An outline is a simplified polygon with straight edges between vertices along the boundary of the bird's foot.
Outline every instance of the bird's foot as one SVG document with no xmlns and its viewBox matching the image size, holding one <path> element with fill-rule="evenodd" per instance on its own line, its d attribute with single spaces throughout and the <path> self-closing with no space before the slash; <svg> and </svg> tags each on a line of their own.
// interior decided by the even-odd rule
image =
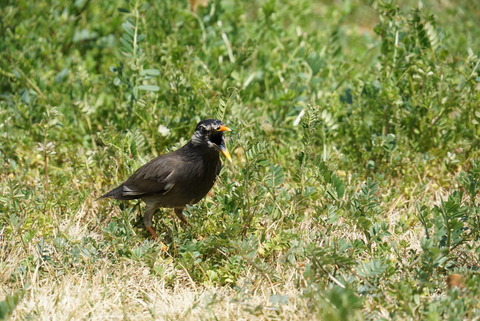
<svg viewBox="0 0 480 321">
<path fill-rule="evenodd" d="M 184 228 L 186 227 L 190 227 L 191 225 L 187 220 L 183 213 L 183 208 L 175 208 L 174 211 L 176 215 L 180 220 L 181 221 Z"/>
<path fill-rule="evenodd" d="M 161 249 L 164 253 L 165 252 L 169 249 L 168 248 L 163 242 L 158 239 L 158 236 L 153 228 L 149 226 L 146 227 L 146 228 L 148 232 L 152 235 L 153 240 L 160 244 L 161 245 Z"/>
</svg>

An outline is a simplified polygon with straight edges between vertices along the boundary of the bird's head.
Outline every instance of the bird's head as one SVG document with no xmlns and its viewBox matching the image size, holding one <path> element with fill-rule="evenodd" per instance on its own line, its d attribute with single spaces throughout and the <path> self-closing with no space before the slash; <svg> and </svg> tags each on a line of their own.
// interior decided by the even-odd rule
<svg viewBox="0 0 480 321">
<path fill-rule="evenodd" d="M 206 145 L 210 148 L 214 148 L 221 152 L 231 163 L 232 161 L 231 157 L 225 144 L 224 135 L 224 131 L 232 131 L 219 120 L 213 119 L 208 119 L 202 121 L 197 124 L 196 128 L 191 140 L 194 145 Z"/>
</svg>

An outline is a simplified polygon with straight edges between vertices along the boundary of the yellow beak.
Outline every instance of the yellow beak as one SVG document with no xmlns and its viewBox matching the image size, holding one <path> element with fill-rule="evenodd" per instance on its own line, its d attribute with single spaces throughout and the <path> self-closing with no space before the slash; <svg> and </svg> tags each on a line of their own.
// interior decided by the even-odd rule
<svg viewBox="0 0 480 321">
<path fill-rule="evenodd" d="M 220 124 L 219 129 L 216 130 L 218 131 L 231 131 L 231 129 L 225 126 L 221 125 Z"/>
<path fill-rule="evenodd" d="M 230 154 L 228 150 L 224 144 L 222 142 L 222 145 L 217 147 L 219 148 L 219 149 L 226 158 L 231 162 L 233 162 Z M 225 126 L 222 125 L 221 124 L 217 130 L 218 131 L 231 131 L 231 129 Z"/>
<path fill-rule="evenodd" d="M 220 150 L 225 157 L 231 162 L 233 162 L 230 154 L 228 150 L 225 146 L 220 146 Z"/>
</svg>

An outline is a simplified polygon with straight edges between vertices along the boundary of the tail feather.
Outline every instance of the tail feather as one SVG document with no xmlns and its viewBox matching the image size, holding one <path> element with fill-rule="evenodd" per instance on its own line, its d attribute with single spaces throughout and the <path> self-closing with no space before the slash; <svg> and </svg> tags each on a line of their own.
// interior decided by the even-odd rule
<svg viewBox="0 0 480 321">
<path fill-rule="evenodd" d="M 123 194 L 123 184 L 119 186 L 103 195 L 96 199 L 97 200 L 99 200 L 105 198 L 124 199 Z"/>
<path fill-rule="evenodd" d="M 123 184 L 110 191 L 96 199 L 96 201 L 105 198 L 111 198 L 119 200 L 130 200 L 142 198 L 142 197 L 147 195 L 143 194 L 131 194 L 125 193 L 124 186 Z"/>
</svg>

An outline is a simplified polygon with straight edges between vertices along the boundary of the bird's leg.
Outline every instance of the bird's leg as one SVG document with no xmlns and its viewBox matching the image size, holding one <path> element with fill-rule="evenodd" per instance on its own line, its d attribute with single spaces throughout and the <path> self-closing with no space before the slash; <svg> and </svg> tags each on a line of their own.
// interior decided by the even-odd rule
<svg viewBox="0 0 480 321">
<path fill-rule="evenodd" d="M 162 242 L 158 240 L 158 237 L 155 231 L 152 226 L 152 223 L 153 215 L 158 206 L 155 205 L 155 203 L 147 203 L 146 206 L 145 210 L 144 219 L 143 217 L 144 224 L 147 230 L 152 236 L 153 240 L 157 242 L 161 245 L 161 250 L 165 252 L 166 251 L 168 250 L 168 247 Z"/>
<path fill-rule="evenodd" d="M 152 203 L 147 203 L 146 205 L 144 217 L 143 219 L 145 227 L 147 230 L 152 236 L 155 241 L 159 238 L 158 237 L 155 231 L 152 226 L 152 223 L 153 215 L 157 207 Z"/>
<path fill-rule="evenodd" d="M 175 208 L 174 211 L 176 215 L 181 221 L 185 226 L 190 226 L 186 218 L 183 214 L 183 209 L 185 208 Z"/>
</svg>

